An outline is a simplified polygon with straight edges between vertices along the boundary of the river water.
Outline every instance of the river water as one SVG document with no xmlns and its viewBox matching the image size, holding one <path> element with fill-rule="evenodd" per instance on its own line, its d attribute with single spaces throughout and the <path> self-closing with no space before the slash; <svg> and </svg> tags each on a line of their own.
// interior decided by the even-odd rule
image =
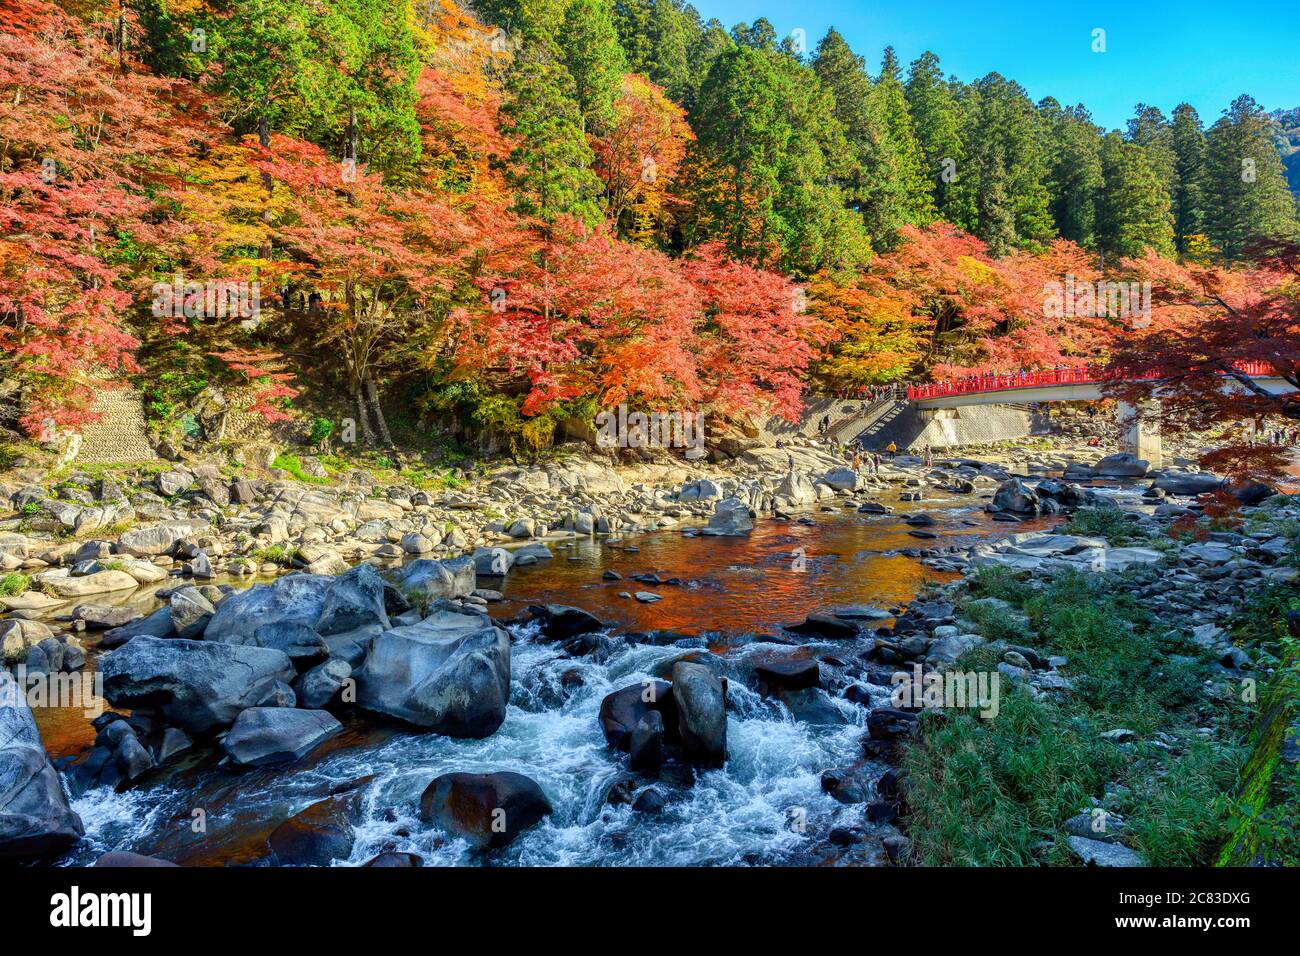
<svg viewBox="0 0 1300 956">
<path fill-rule="evenodd" d="M 86 827 L 86 839 L 61 862 L 86 864 L 108 849 L 130 850 L 192 865 L 252 865 L 267 858 L 267 836 L 280 822 L 331 794 L 347 791 L 359 800 L 352 853 L 341 864 L 359 865 L 383 850 L 412 851 L 428 865 L 672 865 L 873 863 L 870 840 L 847 852 L 826 840 L 832 826 L 862 826 L 862 805 L 843 806 L 821 791 L 821 772 L 863 762 L 861 743 L 867 708 L 841 698 L 825 697 L 816 713 L 799 718 L 736 679 L 729 681 L 727 766 L 654 784 L 669 800 L 661 813 L 650 815 L 605 802 L 610 786 L 626 771 L 626 757 L 608 749 L 596 716 L 602 700 L 611 691 L 664 674 L 672 660 L 703 644 L 732 663 L 774 649 L 761 639 L 813 611 L 860 603 L 888 610 L 912 598 L 925 581 L 941 578 L 898 550 L 932 547 L 1048 526 L 1058 519 L 1015 525 L 994 523 L 982 512 L 956 499 L 900 505 L 900 515 L 874 516 L 836 507 L 797 521 L 762 521 L 748 537 L 706 539 L 672 529 L 629 538 L 552 541 L 555 559 L 512 571 L 490 612 L 504 620 L 531 603 L 556 602 L 585 608 L 611 624 L 611 631 L 668 630 L 697 639 L 682 647 L 612 640 L 606 652 L 576 659 L 538 640 L 531 624 L 513 627 L 511 700 L 503 727 L 485 740 L 461 740 L 413 732 L 360 713 L 340 715 L 346 730 L 294 765 L 250 770 L 222 766 L 212 748 L 183 756 L 123 794 L 101 787 L 73 799 Z M 488 860 L 419 819 L 419 796 L 433 778 L 445 772 L 515 770 L 538 781 L 555 808 L 555 813 Z M 83 712 L 42 710 L 37 714 L 51 758 L 65 762 L 84 752 L 95 735 Z M 802 651 L 838 665 L 857 653 L 852 642 L 814 643 L 801 637 Z M 907 510 L 924 510 L 935 518 L 935 540 L 919 540 L 900 519 Z M 645 571 L 682 580 L 680 585 L 648 586 L 626 578 Z M 645 605 L 618 593 L 655 590 L 663 600 Z M 624 580 L 602 581 L 605 570 L 617 571 Z"/>
</svg>

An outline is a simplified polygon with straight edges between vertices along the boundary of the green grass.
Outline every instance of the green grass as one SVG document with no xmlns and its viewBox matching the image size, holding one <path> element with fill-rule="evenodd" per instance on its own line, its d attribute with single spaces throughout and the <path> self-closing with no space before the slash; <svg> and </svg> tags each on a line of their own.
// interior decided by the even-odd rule
<svg viewBox="0 0 1300 956">
<path fill-rule="evenodd" d="M 27 576 L 18 572 L 11 572 L 0 575 L 0 596 L 15 596 L 23 594 L 29 589 L 31 582 Z"/>
<path fill-rule="evenodd" d="M 1007 570 L 984 569 L 970 582 L 969 595 L 1006 601 L 1009 607 L 963 603 L 960 614 L 987 637 L 1034 647 L 1041 655 L 1062 654 L 1071 660 L 1064 670 L 1075 690 L 1037 699 L 1002 680 L 1000 714 L 988 721 L 968 712 L 924 715 L 919 735 L 906 747 L 903 763 L 908 779 L 908 831 L 913 840 L 913 861 L 928 865 L 1067 865 L 1073 862 L 1062 822 L 1102 800 L 1105 808 L 1124 816 L 1131 836 L 1129 843 L 1149 865 L 1202 865 L 1212 862 L 1231 829 L 1227 803 L 1245 756 L 1250 706 L 1232 697 L 1210 701 L 1201 690 L 1210 665 L 1180 634 L 1168 633 L 1159 620 L 1110 579 L 1068 571 L 1040 589 Z M 1000 648 L 986 645 L 973 649 L 958 664 L 960 670 L 994 670 L 1002 656 Z M 1136 731 L 1137 741 L 1121 747 L 1099 735 L 1120 727 Z M 1216 732 L 1209 738 L 1198 735 L 1195 728 L 1211 724 Z M 1159 745 L 1155 732 L 1163 732 L 1171 743 Z M 1027 615 L 1029 628 L 1016 615 Z"/>
<path fill-rule="evenodd" d="M 254 558 L 264 563 L 272 563 L 287 567 L 291 567 L 297 555 L 297 550 L 294 546 L 276 544 L 262 548 L 253 553 Z"/>
<path fill-rule="evenodd" d="M 1146 536 L 1140 533 L 1133 523 L 1125 517 L 1126 513 L 1116 508 L 1081 508 L 1074 513 L 1070 521 L 1061 531 L 1067 534 L 1105 538 L 1111 545 L 1124 546 L 1146 540 Z"/>
<path fill-rule="evenodd" d="M 298 456 L 286 453 L 279 453 L 273 461 L 272 466 L 287 472 L 295 479 L 301 482 L 315 484 L 328 484 L 331 480 L 327 477 L 321 478 L 310 475 L 304 469 Z"/>
</svg>

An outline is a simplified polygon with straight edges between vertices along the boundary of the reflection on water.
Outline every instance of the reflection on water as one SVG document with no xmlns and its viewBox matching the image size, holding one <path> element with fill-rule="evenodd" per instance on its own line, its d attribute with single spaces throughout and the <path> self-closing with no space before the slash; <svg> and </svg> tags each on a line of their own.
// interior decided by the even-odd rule
<svg viewBox="0 0 1300 956">
<path fill-rule="evenodd" d="M 813 852 L 833 825 L 862 825 L 862 807 L 839 804 L 820 790 L 821 772 L 860 761 L 865 707 L 830 698 L 815 722 L 794 719 L 781 703 L 763 699 L 740 680 L 730 681 L 727 767 L 656 784 L 669 799 L 663 813 L 652 816 L 605 803 L 609 787 L 626 769 L 626 757 L 609 752 L 596 716 L 604 695 L 662 672 L 684 649 L 617 641 L 607 654 L 575 659 L 535 639 L 531 625 L 514 629 L 512 693 L 506 721 L 492 737 L 477 742 L 416 733 L 358 714 L 343 715 L 346 731 L 294 766 L 241 771 L 222 765 L 212 750 L 190 754 L 126 794 L 94 789 L 73 802 L 86 825 L 87 839 L 64 862 L 87 863 L 108 849 L 127 849 L 190 864 L 240 865 L 265 859 L 270 830 L 310 804 L 343 791 L 357 794 L 356 841 L 346 863 L 358 865 L 384 849 L 414 852 L 430 866 L 482 862 L 462 841 L 450 840 L 418 818 L 419 795 L 436 775 L 453 771 L 515 770 L 538 781 L 555 807 L 555 814 L 491 858 L 494 863 L 528 865 L 634 865 L 828 862 Z M 926 579 L 938 577 L 896 550 L 950 546 L 957 538 L 1029 530 L 1057 522 L 996 526 L 980 511 L 927 501 L 935 540 L 918 539 L 897 516 L 871 516 L 840 508 L 810 516 L 811 523 L 764 521 L 748 537 L 696 538 L 678 530 L 613 540 L 553 542 L 556 559 L 513 571 L 505 581 L 479 583 L 501 589 L 506 599 L 492 606 L 494 616 L 509 617 L 532 602 L 566 603 L 588 609 L 620 631 L 669 630 L 686 634 L 763 635 L 814 610 L 863 603 L 887 609 L 909 600 Z M 79 753 L 95 736 L 82 712 L 46 713 L 38 717 L 52 756 Z M 771 644 L 715 643 L 733 664 Z M 628 579 L 644 572 L 681 580 L 681 585 L 648 585 Z M 793 833 L 786 823 L 795 806 L 810 820 L 807 833 Z M 618 594 L 653 591 L 663 600 L 644 604 Z M 853 649 L 842 643 L 806 652 L 846 654 Z M 606 569 L 620 573 L 622 580 L 602 581 Z"/>
</svg>

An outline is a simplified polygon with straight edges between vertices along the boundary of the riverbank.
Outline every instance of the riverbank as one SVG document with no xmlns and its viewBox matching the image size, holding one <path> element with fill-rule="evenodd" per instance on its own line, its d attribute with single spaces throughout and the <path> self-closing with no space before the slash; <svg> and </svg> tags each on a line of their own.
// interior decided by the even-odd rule
<svg viewBox="0 0 1300 956">
<path fill-rule="evenodd" d="M 81 721 L 94 736 L 41 773 L 62 775 L 73 800 L 63 808 L 47 787 L 47 822 L 74 814 L 85 830 L 68 862 L 122 847 L 181 862 L 365 863 L 388 852 L 439 862 L 475 863 L 475 827 L 424 799 L 456 804 L 457 786 L 505 787 L 488 775 L 508 771 L 534 782 L 517 793 L 537 819 L 493 852 L 512 862 L 606 862 L 622 852 L 639 863 L 877 863 L 925 858 L 924 846 L 911 847 L 899 779 L 905 732 L 918 714 L 891 705 L 902 665 L 932 666 L 957 646 L 929 596 L 910 601 L 925 579 L 948 580 L 988 560 L 1032 574 L 1077 557 L 1013 534 L 1068 512 L 1113 515 L 1134 502 L 1157 525 L 1191 508 L 1102 481 L 1096 489 L 1053 478 L 1013 476 L 991 461 L 901 459 L 871 477 L 856 475 L 823 448 L 748 449 L 726 468 L 650 464 L 677 472 L 612 472 L 585 458 L 499 471 L 452 489 L 329 488 L 269 477 L 251 502 L 239 501 L 234 477 L 229 505 L 219 508 L 203 472 L 166 502 L 164 520 L 103 538 L 65 540 L 29 527 L 9 532 L 0 551 L 58 597 L 53 607 L 14 607 L 4 635 L 11 665 L 35 673 L 98 669 L 112 712 Z M 65 583 L 150 568 L 164 575 L 153 587 L 68 598 Z M 251 552 L 280 544 L 292 549 L 297 574 L 218 578 Z M 315 573 L 302 550 L 315 544 L 362 563 L 337 575 Z M 1110 570 L 1164 560 L 1163 551 L 1142 547 L 1104 549 Z M 409 551 L 403 540 L 443 521 L 456 521 L 462 540 L 446 533 L 433 551 Z M 225 820 L 214 832 L 182 839 L 178 831 L 196 807 Z M 1097 471 L 1134 469 L 1121 455 L 1065 466 L 1095 485 Z M 76 499 L 85 482 L 62 480 L 55 500 L 86 512 L 102 504 Z M 1153 496 L 1186 494 L 1190 473 L 1157 477 Z M 602 835 L 593 856 L 560 852 L 592 827 Z M 132 508 L 161 496 L 162 473 L 125 498 Z M 641 707 L 629 696 L 648 681 L 663 692 L 659 706 Z M 1068 678 L 1057 667 L 1028 677 L 1030 688 Z M 891 586 L 878 575 L 884 567 L 910 568 Z M 155 556 L 133 554 L 148 539 L 164 543 Z M 708 811 L 722 831 L 691 823 Z M 66 824 L 46 850 L 68 845 Z M 677 551 L 657 552 L 657 540 L 678 542 Z M 299 505 L 330 501 L 333 513 Z M 865 573 L 857 591 L 843 582 Z"/>
</svg>

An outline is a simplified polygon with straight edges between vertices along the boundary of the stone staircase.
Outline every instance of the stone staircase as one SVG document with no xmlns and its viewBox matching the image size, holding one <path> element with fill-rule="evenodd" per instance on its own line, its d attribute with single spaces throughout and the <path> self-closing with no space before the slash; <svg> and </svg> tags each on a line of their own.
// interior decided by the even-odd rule
<svg viewBox="0 0 1300 956">
<path fill-rule="evenodd" d="M 81 428 L 81 444 L 74 461 L 81 464 L 123 463 L 154 460 L 158 458 L 146 430 L 142 397 L 139 392 L 127 389 L 102 390 L 97 394 L 96 409 L 102 418 Z"/>
</svg>

